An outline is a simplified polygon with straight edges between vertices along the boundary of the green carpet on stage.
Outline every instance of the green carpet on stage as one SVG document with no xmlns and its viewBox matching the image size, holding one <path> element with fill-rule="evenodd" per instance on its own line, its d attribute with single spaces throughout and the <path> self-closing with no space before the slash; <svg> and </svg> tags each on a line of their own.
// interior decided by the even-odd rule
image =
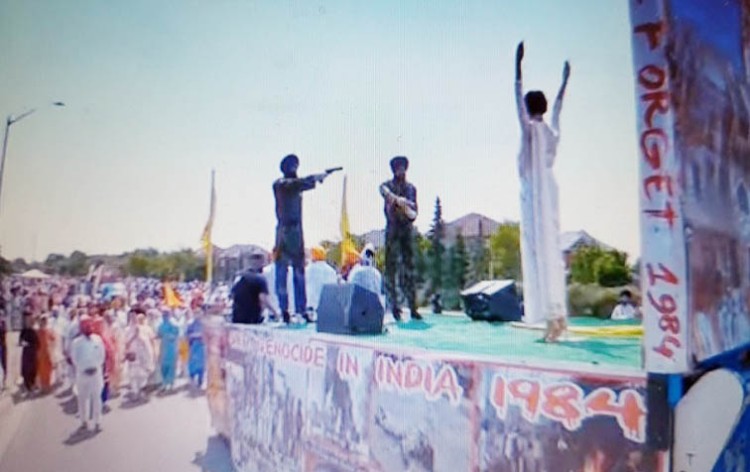
<svg viewBox="0 0 750 472">
<path fill-rule="evenodd" d="M 543 331 L 513 327 L 508 323 L 493 323 L 474 321 L 463 315 L 439 315 L 429 314 L 421 321 L 412 321 L 387 325 L 388 333 L 378 336 L 357 336 L 356 339 L 371 341 L 384 345 L 393 345 L 495 357 L 499 360 L 541 362 L 570 362 L 617 367 L 626 370 L 641 370 L 641 337 L 614 337 L 590 336 L 573 333 L 557 344 L 547 344 L 541 341 Z M 573 317 L 568 320 L 571 327 L 639 326 L 639 321 L 619 321 L 601 320 L 589 317 Z M 314 330 L 314 325 L 306 328 Z"/>
</svg>

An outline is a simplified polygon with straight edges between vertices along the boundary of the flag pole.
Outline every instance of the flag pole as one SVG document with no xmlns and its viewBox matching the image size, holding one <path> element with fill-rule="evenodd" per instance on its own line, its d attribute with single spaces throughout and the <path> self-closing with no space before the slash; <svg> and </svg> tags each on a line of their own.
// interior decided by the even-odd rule
<svg viewBox="0 0 750 472">
<path fill-rule="evenodd" d="M 340 226 L 341 237 L 340 252 L 340 266 L 344 267 L 346 263 L 346 252 L 349 245 L 350 232 L 347 203 L 347 176 L 345 173 L 343 181 L 342 204 Z"/>
<path fill-rule="evenodd" d="M 215 170 L 212 168 L 211 175 L 211 188 L 210 209 L 209 218 L 204 233 L 204 248 L 206 259 L 206 272 L 205 277 L 209 292 L 210 293 L 213 280 L 213 254 L 212 231 L 215 209 Z"/>
</svg>

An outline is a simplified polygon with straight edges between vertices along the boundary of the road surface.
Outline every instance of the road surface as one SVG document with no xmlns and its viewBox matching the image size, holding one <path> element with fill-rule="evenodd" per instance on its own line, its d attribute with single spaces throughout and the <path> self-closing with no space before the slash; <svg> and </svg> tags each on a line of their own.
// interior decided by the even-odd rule
<svg viewBox="0 0 750 472">
<path fill-rule="evenodd" d="M 70 392 L 58 392 L 42 397 L 22 399 L 7 392 L 0 397 L 0 472 L 57 472 L 64 471 L 87 472 L 155 472 L 170 471 L 233 472 L 228 447 L 212 430 L 206 400 L 202 393 L 191 392 L 184 383 L 173 394 L 161 396 L 152 394 L 147 402 L 135 404 L 121 397 L 109 401 L 110 411 L 102 417 L 102 432 L 80 434 L 75 432 L 80 424 L 76 416 L 77 402 Z"/>
</svg>

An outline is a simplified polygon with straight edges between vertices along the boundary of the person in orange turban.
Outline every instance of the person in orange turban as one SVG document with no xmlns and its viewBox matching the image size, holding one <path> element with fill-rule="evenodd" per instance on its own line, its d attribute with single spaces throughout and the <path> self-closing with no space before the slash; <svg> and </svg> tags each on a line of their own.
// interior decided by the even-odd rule
<svg viewBox="0 0 750 472">
<path fill-rule="evenodd" d="M 322 246 L 314 246 L 311 250 L 311 258 L 313 262 L 325 261 L 326 260 L 327 252 Z"/>
<path fill-rule="evenodd" d="M 317 319 L 317 310 L 324 285 L 331 284 L 336 284 L 338 281 L 338 276 L 335 269 L 326 261 L 327 252 L 322 246 L 316 246 L 311 249 L 311 257 L 312 261 L 306 269 L 307 305 L 308 316 L 312 319 Z"/>
<path fill-rule="evenodd" d="M 344 262 L 341 269 L 341 274 L 344 279 L 348 279 L 349 273 L 354 266 L 358 263 L 360 259 L 360 255 L 356 248 L 352 247 L 344 248 L 343 260 Z"/>
</svg>

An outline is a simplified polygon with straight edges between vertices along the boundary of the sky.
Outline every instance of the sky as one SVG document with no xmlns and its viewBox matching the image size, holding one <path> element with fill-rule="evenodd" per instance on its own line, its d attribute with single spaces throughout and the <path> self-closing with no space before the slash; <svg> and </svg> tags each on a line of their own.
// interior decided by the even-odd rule
<svg viewBox="0 0 750 472">
<path fill-rule="evenodd" d="M 440 197 L 446 222 L 473 211 L 500 221 L 518 220 L 520 208 L 517 163 L 520 135 L 513 94 L 514 58 L 517 42 L 525 40 L 524 87 L 543 90 L 551 100 L 559 87 L 564 60 L 572 62 L 572 73 L 561 119 L 562 138 L 555 170 L 559 185 L 562 230 L 583 230 L 633 256 L 639 255 L 638 167 L 634 87 L 628 2 L 592 0 L 415 1 L 257 1 L 249 0 L 181 1 L 1 0 L 0 13 L 0 117 L 39 107 L 37 112 L 11 126 L 0 208 L 0 245 L 3 257 L 42 260 L 50 253 L 114 254 L 145 247 L 167 250 L 198 247 L 209 209 L 211 168 L 216 170 L 217 206 L 213 240 L 219 247 L 244 242 L 272 248 L 275 220 L 271 183 L 279 176 L 279 160 L 290 152 L 301 157 L 300 174 L 316 173 L 333 166 L 343 165 L 348 178 L 348 202 L 352 233 L 362 233 L 385 225 L 378 185 L 390 177 L 389 160 L 395 155 L 407 155 L 411 162 L 408 177 L 418 188 L 419 229 L 428 230 L 436 197 Z M 335 174 L 304 196 L 304 230 L 308 247 L 324 239 L 338 239 L 343 175 Z M 56 99 L 66 102 L 64 109 L 47 106 Z"/>
</svg>

